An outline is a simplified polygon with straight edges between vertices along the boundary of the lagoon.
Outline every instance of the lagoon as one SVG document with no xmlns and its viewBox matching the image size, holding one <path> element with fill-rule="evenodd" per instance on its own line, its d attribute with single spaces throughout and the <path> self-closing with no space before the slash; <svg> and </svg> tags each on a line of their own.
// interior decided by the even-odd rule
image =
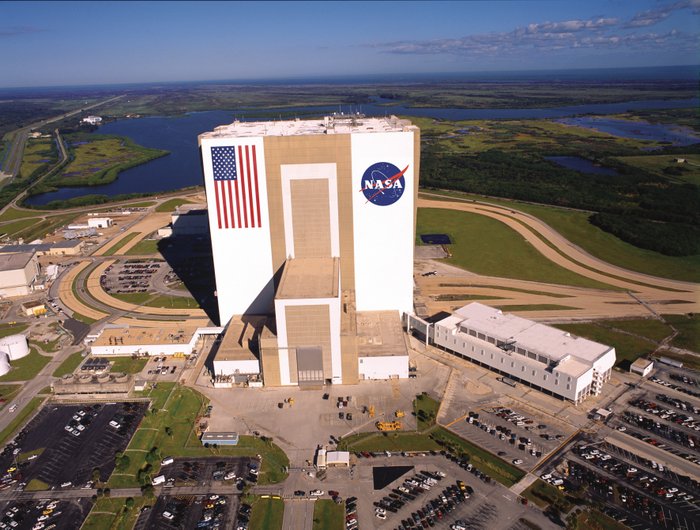
<svg viewBox="0 0 700 530">
<path fill-rule="evenodd" d="M 55 200 L 65 200 L 86 195 L 97 194 L 110 196 L 133 193 L 160 193 L 203 184 L 197 136 L 219 125 L 231 123 L 234 119 L 247 120 L 316 117 L 335 112 L 362 112 L 367 115 L 380 116 L 393 114 L 451 120 L 500 119 L 553 119 L 584 114 L 611 114 L 634 110 L 660 108 L 683 108 L 698 105 L 698 98 L 678 100 L 663 100 L 633 101 L 622 103 L 584 105 L 541 109 L 462 109 L 416 108 L 375 104 L 348 107 L 316 106 L 262 110 L 226 111 L 208 111 L 191 113 L 176 117 L 149 117 L 119 120 L 101 125 L 96 133 L 126 136 L 143 146 L 167 150 L 170 154 L 134 168 L 122 172 L 114 182 L 103 186 L 62 188 L 56 191 L 33 196 L 25 200 L 27 204 L 40 206 Z"/>
<path fill-rule="evenodd" d="M 545 158 L 545 159 L 563 167 L 584 173 L 588 173 L 612 176 L 616 176 L 620 174 L 613 168 L 598 165 L 587 159 L 574 156 L 550 156 Z"/>
</svg>

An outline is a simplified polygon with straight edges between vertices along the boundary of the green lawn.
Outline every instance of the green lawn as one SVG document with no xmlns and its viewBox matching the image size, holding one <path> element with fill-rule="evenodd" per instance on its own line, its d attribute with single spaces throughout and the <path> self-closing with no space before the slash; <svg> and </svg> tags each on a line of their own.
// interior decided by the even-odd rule
<svg viewBox="0 0 700 530">
<path fill-rule="evenodd" d="M 614 328 L 645 337 L 651 340 L 658 342 L 672 334 L 671 328 L 659 320 L 648 318 L 650 319 L 617 320 L 613 321 L 607 321 L 603 324 L 607 327 Z"/>
<path fill-rule="evenodd" d="M 253 499 L 247 498 L 252 507 L 252 512 L 249 524 L 249 530 L 281 530 L 283 521 L 284 509 L 284 502 L 280 499 L 266 498 L 262 498 L 258 496 Z"/>
<path fill-rule="evenodd" d="M 623 163 L 650 173 L 666 178 L 700 185 L 700 155 L 696 154 L 686 154 L 662 155 L 651 155 L 615 157 L 615 159 Z M 676 162 L 676 158 L 682 158 L 691 163 L 679 164 Z"/>
<path fill-rule="evenodd" d="M 0 339 L 11 335 L 22 333 L 29 327 L 28 324 L 0 324 Z"/>
<path fill-rule="evenodd" d="M 410 432 L 364 433 L 343 438 L 338 449 L 353 451 L 388 451 L 393 452 L 410 451 L 449 450 L 455 454 L 468 456 L 474 466 L 497 481 L 509 487 L 526 475 L 523 471 L 484 449 L 456 435 L 442 427 L 438 426 L 421 433 Z"/>
<path fill-rule="evenodd" d="M 0 397 L 6 401 L 0 405 L 0 409 L 4 408 L 11 403 L 12 399 L 18 394 L 22 387 L 21 385 L 11 384 L 0 384 Z"/>
<path fill-rule="evenodd" d="M 73 373 L 78 367 L 81 363 L 83 359 L 82 352 L 79 351 L 72 354 L 62 362 L 60 366 L 51 374 L 55 377 L 61 377 L 67 374 Z"/>
<path fill-rule="evenodd" d="M 35 348 L 31 348 L 29 354 L 25 357 L 11 362 L 11 371 L 0 378 L 0 382 L 25 381 L 32 379 L 36 376 L 51 359 L 51 357 L 40 355 Z"/>
<path fill-rule="evenodd" d="M 117 243 L 108 249 L 104 254 L 106 256 L 110 256 L 116 253 L 128 243 L 137 236 L 140 235 L 140 232 L 131 232 Z"/>
<path fill-rule="evenodd" d="M 0 222 L 12 221 L 29 217 L 37 217 L 37 211 L 20 210 L 10 206 L 7 210 L 0 215 Z"/>
<path fill-rule="evenodd" d="M 35 218 L 25 218 L 8 223 L 0 226 L 0 234 L 6 234 L 10 237 L 14 238 L 18 234 L 23 231 L 26 230 L 36 224 L 39 220 Z"/>
<path fill-rule="evenodd" d="M 139 242 L 126 252 L 126 255 L 149 255 L 158 253 L 158 241 L 156 240 L 146 239 Z"/>
<path fill-rule="evenodd" d="M 664 315 L 664 319 L 678 330 L 678 334 L 672 342 L 672 345 L 677 347 L 691 350 L 700 353 L 700 315 L 695 314 L 693 315 Z"/>
<path fill-rule="evenodd" d="M 170 212 L 174 211 L 176 207 L 185 204 L 191 204 L 191 201 L 181 198 L 175 198 L 164 202 L 155 208 L 155 212 Z"/>
<path fill-rule="evenodd" d="M 445 259 L 447 262 L 475 273 L 484 275 L 593 288 L 613 289 L 613 287 L 578 275 L 551 262 L 523 240 L 521 236 L 497 220 L 473 213 L 429 208 L 419 208 L 418 213 L 417 234 L 438 233 L 448 233 L 453 243 L 450 248 L 453 257 Z"/>
<path fill-rule="evenodd" d="M 345 527 L 344 523 L 345 519 L 345 514 L 344 503 L 336 504 L 332 499 L 320 499 L 315 502 L 313 517 L 313 530 L 343 530 Z"/>
<path fill-rule="evenodd" d="M 120 372 L 124 372 L 130 374 L 136 374 L 142 371 L 148 362 L 148 358 L 143 358 L 133 359 L 130 357 L 115 357 L 110 359 L 113 363 L 110 371 L 115 373 Z"/>
<path fill-rule="evenodd" d="M 414 401 L 414 406 L 417 419 L 417 426 L 419 431 L 423 430 L 435 424 L 435 420 L 441 403 L 426 394 L 419 394 Z"/>
<path fill-rule="evenodd" d="M 200 308 L 198 302 L 189 296 L 180 296 L 162 295 L 155 293 L 118 293 L 111 295 L 114 297 L 125 302 L 148 307 L 163 308 L 188 309 Z"/>
<path fill-rule="evenodd" d="M 45 491 L 50 489 L 50 486 L 46 483 L 36 478 L 31 480 L 24 489 L 24 491 Z"/>
<path fill-rule="evenodd" d="M 87 316 L 81 314 L 76 312 L 73 312 L 71 317 L 82 322 L 89 325 L 97 321 L 97 320 Z"/>
<path fill-rule="evenodd" d="M 650 355 L 656 348 L 656 344 L 651 340 L 637 337 L 615 331 L 607 327 L 611 321 L 601 321 L 603 322 L 579 324 L 554 324 L 554 327 L 567 331 L 574 334 L 602 344 L 614 347 L 616 351 L 616 366 L 624 370 L 629 369 L 629 365 L 635 360 L 640 357 Z"/>
<path fill-rule="evenodd" d="M 574 528 L 573 526 L 567 528 L 582 530 L 628 530 L 627 526 L 615 520 L 595 509 L 590 509 L 581 513 L 577 518 L 577 524 Z"/>
<path fill-rule="evenodd" d="M 130 459 L 129 469 L 113 473 L 109 480 L 110 487 L 129 487 L 138 485 L 137 474 L 145 463 L 146 454 L 143 450 L 158 447 L 161 454 L 177 457 L 254 456 L 261 453 L 263 460 L 259 483 L 266 484 L 278 482 L 286 478 L 285 467 L 289 465 L 289 460 L 281 449 L 273 443 L 251 436 L 241 436 L 238 447 L 204 447 L 194 433 L 195 422 L 207 402 L 205 397 L 192 389 L 171 383 L 158 383 L 157 388 L 140 394 L 152 399 L 152 408 L 158 412 L 146 414 L 126 451 Z M 171 435 L 166 434 L 166 427 L 170 428 Z"/>
<path fill-rule="evenodd" d="M 556 505 L 564 512 L 568 512 L 572 506 L 571 502 L 567 500 L 565 494 L 557 488 L 539 479 L 537 479 L 534 483 L 523 492 L 521 495 L 538 506 L 543 509 L 551 505 Z"/>
<path fill-rule="evenodd" d="M 126 498 L 116 498 L 100 497 L 96 501 L 81 528 L 81 530 L 132 530 L 139 516 L 140 508 L 144 505 L 145 501 L 143 497 L 138 497 L 133 499 L 134 503 L 130 509 L 125 508 Z"/>
<path fill-rule="evenodd" d="M 24 424 L 28 417 L 36 411 L 46 398 L 42 397 L 34 397 L 25 407 L 18 411 L 13 412 L 14 418 L 5 429 L 0 432 L 0 444 L 4 444 L 14 433 L 18 428 Z"/>
<path fill-rule="evenodd" d="M 446 197 L 457 197 L 494 204 L 533 215 L 549 225 L 569 240 L 594 256 L 612 264 L 635 271 L 657 276 L 686 281 L 700 282 L 700 255 L 681 257 L 673 257 L 636 247 L 594 226 L 588 222 L 589 213 L 550 206 L 487 198 L 475 195 L 462 194 L 455 192 L 445 192 Z"/>
<path fill-rule="evenodd" d="M 439 427 L 432 434 L 433 438 L 446 448 L 450 448 L 453 453 L 468 455 L 470 461 L 477 469 L 490 476 L 495 480 L 503 484 L 508 488 L 525 476 L 525 472 L 486 450 L 458 436 L 444 428 Z"/>
<path fill-rule="evenodd" d="M 28 139 L 25 145 L 22 162 L 20 168 L 19 178 L 25 179 L 32 175 L 35 171 L 47 168 L 58 161 L 57 152 L 53 138 L 38 138 L 36 139 Z"/>
</svg>

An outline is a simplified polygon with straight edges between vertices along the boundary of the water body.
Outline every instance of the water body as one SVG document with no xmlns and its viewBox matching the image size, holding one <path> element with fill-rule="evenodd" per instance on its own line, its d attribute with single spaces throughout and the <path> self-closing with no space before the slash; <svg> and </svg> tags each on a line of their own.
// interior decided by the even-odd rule
<svg viewBox="0 0 700 530">
<path fill-rule="evenodd" d="M 645 122 L 603 118 L 595 116 L 584 116 L 582 117 L 574 117 L 557 120 L 561 123 L 583 127 L 610 134 L 615 136 L 633 139 L 666 142 L 676 146 L 685 146 L 700 142 L 700 136 L 691 129 L 675 125 L 655 124 Z"/>
<path fill-rule="evenodd" d="M 97 133 L 126 136 L 143 146 L 167 150 L 171 154 L 122 172 L 114 182 L 102 186 L 61 188 L 57 191 L 33 196 L 25 202 L 32 205 L 44 205 L 54 200 L 65 200 L 91 194 L 98 194 L 110 196 L 131 193 L 158 193 L 195 185 L 203 184 L 200 160 L 196 136 L 219 125 L 231 123 L 235 119 L 271 119 L 320 116 L 335 112 L 362 112 L 369 116 L 384 116 L 395 114 L 451 120 L 564 118 L 581 114 L 611 114 L 634 110 L 661 108 L 682 108 L 699 105 L 698 98 L 680 100 L 662 100 L 634 101 L 622 103 L 583 105 L 542 109 L 459 109 L 414 108 L 373 104 L 353 106 L 313 106 L 281 109 L 246 111 L 210 111 L 191 113 L 178 117 L 148 117 L 115 121 L 100 126 Z"/>
<path fill-rule="evenodd" d="M 590 160 L 574 156 L 552 156 L 548 157 L 544 157 L 548 160 L 568 169 L 575 170 L 584 173 L 588 173 L 613 176 L 619 175 L 619 173 L 613 168 L 597 165 Z"/>
</svg>

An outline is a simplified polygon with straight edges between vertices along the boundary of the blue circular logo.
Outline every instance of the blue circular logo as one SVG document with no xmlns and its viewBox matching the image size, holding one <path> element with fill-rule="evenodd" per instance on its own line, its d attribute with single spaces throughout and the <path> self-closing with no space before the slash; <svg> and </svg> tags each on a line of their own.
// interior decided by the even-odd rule
<svg viewBox="0 0 700 530">
<path fill-rule="evenodd" d="M 409 166 L 401 170 L 391 163 L 385 162 L 378 162 L 367 168 L 362 177 L 361 182 L 362 191 L 367 201 L 379 206 L 387 206 L 393 204 L 399 200 L 403 194 L 405 189 L 405 183 L 404 174 Z"/>
</svg>

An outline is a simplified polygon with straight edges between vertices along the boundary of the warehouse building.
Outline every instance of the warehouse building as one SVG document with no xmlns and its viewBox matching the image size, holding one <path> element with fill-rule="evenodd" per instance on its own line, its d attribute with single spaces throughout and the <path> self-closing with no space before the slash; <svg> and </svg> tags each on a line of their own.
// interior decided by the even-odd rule
<svg viewBox="0 0 700 530">
<path fill-rule="evenodd" d="M 616 358 L 614 348 L 572 335 L 561 330 L 541 324 L 477 303 L 472 303 L 458 310 L 452 315 L 436 323 L 434 327 L 434 344 L 452 353 L 505 375 L 509 378 L 529 385 L 549 394 L 578 403 L 590 395 L 599 395 L 605 382 L 609 380 Z"/>
<path fill-rule="evenodd" d="M 29 295 L 32 291 L 35 283 L 39 274 L 39 265 L 37 259 L 36 252 L 30 252 L 4 253 L 0 254 L 0 297 L 15 297 Z"/>
<path fill-rule="evenodd" d="M 176 324 L 169 324 L 164 322 L 162 326 L 157 328 L 145 327 L 107 327 L 95 335 L 89 338 L 93 339 L 90 345 L 92 356 L 122 356 L 126 355 L 171 356 L 187 356 L 192 354 L 200 337 L 204 335 L 218 336 L 223 330 L 222 328 L 210 327 L 201 328 Z"/>
<path fill-rule="evenodd" d="M 204 173 L 220 321 L 223 326 L 234 318 L 262 317 L 263 323 L 250 353 L 260 361 L 264 383 L 269 386 L 341 384 L 355 384 L 362 378 L 408 377 L 408 358 L 405 340 L 395 340 L 391 330 L 400 329 L 401 314 L 413 311 L 413 255 L 419 170 L 419 129 L 406 120 L 342 115 L 322 119 L 269 122 L 236 122 L 199 136 Z M 226 332 L 236 335 L 237 323 Z M 222 347 L 222 364 L 227 353 Z"/>
</svg>

